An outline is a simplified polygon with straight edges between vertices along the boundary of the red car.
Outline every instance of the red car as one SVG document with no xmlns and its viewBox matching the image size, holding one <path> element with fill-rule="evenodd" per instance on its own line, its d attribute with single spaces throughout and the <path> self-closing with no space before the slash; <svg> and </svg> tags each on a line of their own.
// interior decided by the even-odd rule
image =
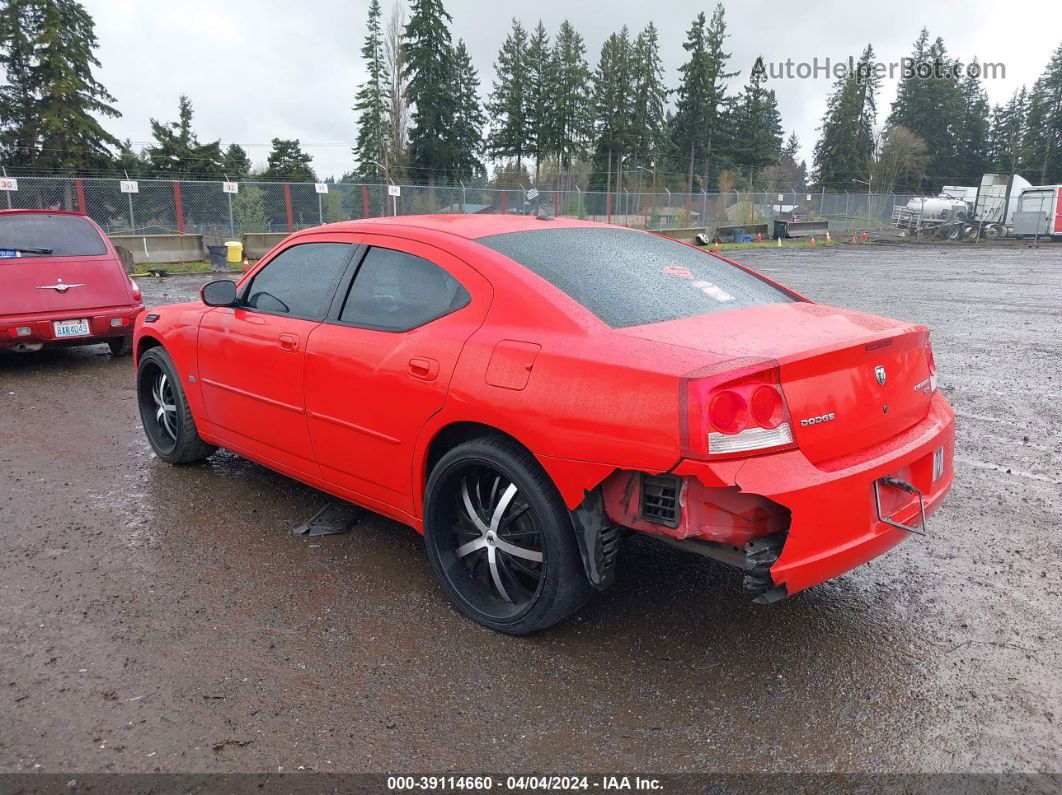
<svg viewBox="0 0 1062 795">
<path fill-rule="evenodd" d="M 445 214 L 340 223 L 295 233 L 238 282 L 215 281 L 202 288 L 202 301 L 154 308 L 137 321 L 135 343 L 140 413 L 156 455 L 174 464 L 201 460 L 219 445 L 336 496 L 408 524 L 423 533 L 433 572 L 458 610 L 487 627 L 514 634 L 534 632 L 565 618 L 612 580 L 624 527 L 743 569 L 745 587 L 758 602 L 774 601 L 867 562 L 922 528 L 952 484 L 954 414 L 937 387 L 927 328 L 814 303 L 727 259 L 648 233 L 576 220 Z"/>
<path fill-rule="evenodd" d="M 0 349 L 28 352 L 50 347 L 107 343 L 113 355 L 130 353 L 135 318 L 144 308 L 140 290 L 125 270 L 113 245 L 95 222 L 83 215 L 49 210 L 0 210 Z"/>
</svg>

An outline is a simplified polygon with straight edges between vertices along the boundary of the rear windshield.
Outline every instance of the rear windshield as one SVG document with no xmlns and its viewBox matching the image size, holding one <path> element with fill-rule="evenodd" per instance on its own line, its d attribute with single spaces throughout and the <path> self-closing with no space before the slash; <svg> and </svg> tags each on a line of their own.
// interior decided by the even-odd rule
<svg viewBox="0 0 1062 795">
<path fill-rule="evenodd" d="M 553 284 L 613 328 L 642 325 L 756 305 L 793 302 L 795 298 L 758 277 L 692 247 L 651 234 L 621 229 L 583 227 L 546 229 L 482 237 L 475 241 L 512 259 Z"/>
<path fill-rule="evenodd" d="M 73 215 L 19 214 L 6 215 L 0 214 L 0 257 L 77 256 L 101 255 L 106 253 L 106 247 L 99 233 L 86 219 Z"/>
</svg>

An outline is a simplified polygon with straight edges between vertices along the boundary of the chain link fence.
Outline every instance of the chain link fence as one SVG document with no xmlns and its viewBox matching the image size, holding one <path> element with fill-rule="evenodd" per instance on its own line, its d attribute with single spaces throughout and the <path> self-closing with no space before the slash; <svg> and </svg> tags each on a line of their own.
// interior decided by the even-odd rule
<svg viewBox="0 0 1062 795">
<path fill-rule="evenodd" d="M 0 191 L 0 208 L 40 208 L 82 212 L 93 218 L 108 234 L 198 234 L 218 240 L 255 232 L 287 232 L 341 220 L 428 213 L 477 213 L 516 214 L 531 213 L 544 204 L 556 215 L 652 229 L 735 226 L 768 223 L 775 219 L 826 220 L 837 234 L 889 227 L 894 207 L 919 197 L 909 194 L 770 192 L 691 193 L 638 191 L 586 192 L 577 188 L 560 190 L 542 189 L 533 200 L 523 188 L 504 189 L 452 186 L 401 185 L 395 197 L 387 184 L 180 181 L 20 176 L 4 185 L 15 189 Z"/>
</svg>

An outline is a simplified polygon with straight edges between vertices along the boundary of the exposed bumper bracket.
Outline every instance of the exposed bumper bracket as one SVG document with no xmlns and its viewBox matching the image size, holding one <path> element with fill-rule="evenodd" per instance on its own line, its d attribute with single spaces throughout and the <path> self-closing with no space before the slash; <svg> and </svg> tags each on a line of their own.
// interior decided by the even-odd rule
<svg viewBox="0 0 1062 795">
<path fill-rule="evenodd" d="M 922 491 L 912 484 L 897 478 L 887 477 L 874 481 L 875 506 L 878 520 L 892 526 L 917 535 L 925 535 L 926 525 L 926 519 L 923 495 Z M 880 495 L 880 489 L 881 485 L 892 487 L 916 496 L 918 501 L 920 516 L 920 526 L 916 527 L 897 522 L 882 514 Z"/>
</svg>

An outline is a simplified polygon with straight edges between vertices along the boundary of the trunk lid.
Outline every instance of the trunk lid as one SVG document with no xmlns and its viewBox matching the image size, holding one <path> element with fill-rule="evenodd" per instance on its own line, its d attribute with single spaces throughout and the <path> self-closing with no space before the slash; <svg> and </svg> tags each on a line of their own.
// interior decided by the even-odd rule
<svg viewBox="0 0 1062 795">
<path fill-rule="evenodd" d="M 743 358 L 775 360 L 779 367 L 782 391 L 789 409 L 794 440 L 811 462 L 822 464 L 868 448 L 898 434 L 926 418 L 930 402 L 927 330 L 922 326 L 807 302 L 754 307 L 621 330 L 635 336 L 712 353 L 716 362 Z"/>
<path fill-rule="evenodd" d="M 0 315 L 17 315 L 69 310 L 73 312 L 103 307 L 124 306 L 133 303 L 128 276 L 118 259 L 107 256 L 94 257 L 0 257 Z"/>
</svg>

